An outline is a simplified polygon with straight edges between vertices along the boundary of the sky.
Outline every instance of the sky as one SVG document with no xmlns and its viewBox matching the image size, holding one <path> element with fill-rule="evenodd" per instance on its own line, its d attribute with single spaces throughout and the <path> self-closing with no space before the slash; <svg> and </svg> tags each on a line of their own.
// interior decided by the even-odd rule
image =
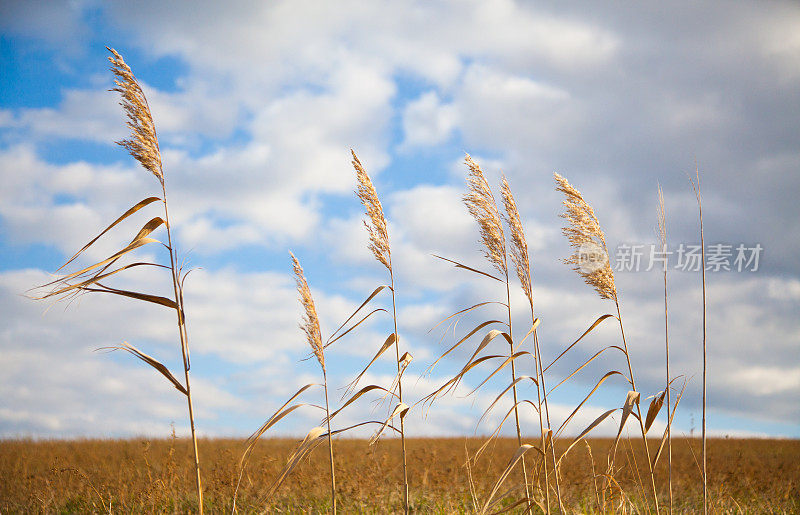
<svg viewBox="0 0 800 515">
<path fill-rule="evenodd" d="M 467 375 L 458 390 L 427 409 L 416 403 L 458 371 L 480 341 L 480 333 L 429 370 L 439 355 L 481 321 L 505 316 L 496 303 L 474 311 L 452 328 L 437 322 L 472 303 L 505 300 L 505 286 L 434 258 L 435 253 L 487 271 L 476 224 L 464 207 L 466 152 L 480 164 L 497 196 L 502 173 L 508 178 L 524 222 L 531 256 L 542 359 L 549 363 L 602 314 L 617 312 L 561 260 L 570 254 L 552 172 L 568 177 L 593 207 L 607 235 L 637 387 L 647 403 L 665 384 L 663 275 L 649 258 L 656 236 L 657 187 L 663 187 L 667 221 L 671 372 L 685 388 L 672 433 L 698 436 L 701 422 L 702 328 L 701 277 L 686 261 L 699 242 L 698 212 L 689 177 L 700 170 L 707 251 L 708 428 L 712 435 L 800 437 L 800 216 L 800 6 L 792 2 L 639 2 L 629 5 L 495 0 L 452 2 L 102 2 L 79 0 L 67 2 L 1 2 L 0 24 L 0 438 L 168 437 L 172 424 L 180 435 L 189 432 L 185 401 L 163 377 L 127 353 L 96 351 L 126 341 L 183 375 L 174 313 L 162 307 L 110 295 L 87 294 L 71 304 L 34 301 L 32 288 L 49 281 L 63 262 L 132 204 L 161 191 L 157 180 L 114 142 L 128 136 L 123 112 L 114 91 L 105 45 L 119 50 L 143 86 L 158 130 L 176 250 L 193 271 L 186 282 L 186 311 L 192 361 L 191 377 L 198 432 L 206 436 L 247 436 L 302 385 L 321 381 L 319 365 L 308 356 L 289 255 L 291 249 L 304 266 L 326 337 L 378 286 L 388 281 L 386 271 L 369 253 L 350 155 L 353 148 L 375 183 L 387 217 L 395 274 L 401 351 L 414 355 L 404 377 L 408 436 L 489 434 L 511 404 L 507 398 L 479 425 L 481 414 L 510 381 L 506 369 L 469 397 L 491 369 L 479 368 Z M 326 351 L 333 405 L 393 330 L 391 318 L 382 311 Z M 558 427 L 607 371 L 628 369 L 621 354 L 609 350 L 549 396 L 553 426 Z M 620 344 L 619 326 L 605 322 L 547 371 L 548 386 L 553 387 L 604 346 Z M 623 404 L 628 388 L 619 375 L 605 382 L 563 432 L 575 435 L 600 413 Z M 142 210 L 101 240 L 80 263 L 89 264 L 114 252 L 156 211 Z M 171 278 L 162 272 L 134 271 L 112 285 L 169 296 Z M 338 427 L 382 418 L 391 407 L 365 397 L 336 417 Z M 274 435 L 302 435 L 320 422 L 319 412 L 304 407 L 273 428 Z M 513 336 L 521 340 L 531 323 L 523 291 L 512 283 Z M 394 377 L 393 353 L 385 354 L 361 382 L 389 385 Z M 520 413 L 525 434 L 538 433 L 538 416 L 530 408 Z M 137 258 L 166 259 L 158 247 L 144 247 Z M 614 434 L 618 419 L 599 426 L 596 434 Z M 516 369 L 533 376 L 533 362 L 522 359 Z M 375 299 L 375 308 L 392 306 L 385 292 Z M 321 390 L 312 388 L 304 401 L 320 402 Z M 526 386 L 519 395 L 533 400 L 537 391 Z M 499 342 L 486 351 L 507 352 Z"/>
</svg>

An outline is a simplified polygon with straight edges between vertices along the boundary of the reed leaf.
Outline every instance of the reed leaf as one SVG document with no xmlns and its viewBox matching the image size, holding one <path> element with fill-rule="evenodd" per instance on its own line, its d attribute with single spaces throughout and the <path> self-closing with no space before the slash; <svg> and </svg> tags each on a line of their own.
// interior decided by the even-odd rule
<svg viewBox="0 0 800 515">
<path fill-rule="evenodd" d="M 664 389 L 660 395 L 656 395 L 651 402 L 646 416 L 645 431 L 648 431 L 652 424 L 655 420 L 663 405 L 667 390 L 668 389 Z"/>
<path fill-rule="evenodd" d="M 131 354 L 152 367 L 160 373 L 171 382 L 176 389 L 184 395 L 188 394 L 185 387 L 169 370 L 166 366 L 154 358 L 144 353 L 135 347 L 124 341 L 121 345 L 108 347 L 103 347 L 97 350 L 122 350 Z"/>
</svg>

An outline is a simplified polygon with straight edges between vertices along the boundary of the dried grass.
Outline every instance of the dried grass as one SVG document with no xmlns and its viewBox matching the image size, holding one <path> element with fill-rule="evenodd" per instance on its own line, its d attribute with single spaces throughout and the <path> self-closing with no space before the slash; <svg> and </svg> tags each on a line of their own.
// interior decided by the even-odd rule
<svg viewBox="0 0 800 515">
<path fill-rule="evenodd" d="M 117 143 L 127 149 L 132 156 L 140 162 L 143 167 L 151 172 L 163 183 L 164 179 L 159 145 L 156 130 L 147 100 L 139 83 L 132 71 L 118 52 L 112 48 L 106 47 L 113 55 L 107 58 L 111 64 L 111 70 L 116 77 L 115 82 L 116 86 L 113 91 L 119 92 L 122 98 L 120 104 L 123 108 L 128 118 L 127 124 L 131 132 L 131 138 L 122 140 Z"/>
<path fill-rule="evenodd" d="M 593 287 L 602 298 L 617 301 L 617 292 L 613 272 L 610 266 L 610 261 L 604 233 L 592 207 L 586 202 L 580 192 L 576 189 L 561 175 L 553 173 L 557 184 L 557 190 L 565 195 L 564 205 L 567 210 L 561 215 L 569 224 L 561 230 L 567 238 L 575 251 L 570 257 L 564 260 L 564 263 L 573 265 L 573 269 L 584 279 L 587 284 Z M 600 263 L 594 262 L 586 263 L 586 252 L 591 253 L 601 252 Z"/>
<path fill-rule="evenodd" d="M 325 361 L 319 319 L 311 292 L 305 277 L 303 269 L 296 257 L 290 252 L 296 284 L 299 295 L 299 299 L 304 310 L 303 317 L 303 321 L 299 326 L 304 333 L 308 342 L 322 369 L 325 370 Z"/>
<path fill-rule="evenodd" d="M 487 260 L 502 274 L 507 274 L 505 237 L 502 226 L 501 217 L 495 199 L 479 165 L 467 153 L 465 160 L 469 170 L 467 175 L 468 193 L 462 198 L 469 212 L 478 223 L 481 240 L 483 244 L 483 252 Z"/>
</svg>

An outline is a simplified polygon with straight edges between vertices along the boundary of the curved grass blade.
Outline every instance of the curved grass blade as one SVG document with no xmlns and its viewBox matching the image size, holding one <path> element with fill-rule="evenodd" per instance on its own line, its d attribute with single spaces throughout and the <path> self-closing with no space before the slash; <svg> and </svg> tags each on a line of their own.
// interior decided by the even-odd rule
<svg viewBox="0 0 800 515">
<path fill-rule="evenodd" d="M 482 275 L 490 278 L 503 283 L 503 280 L 494 276 L 490 274 L 476 269 L 455 261 L 438 255 L 432 254 L 432 256 L 437 258 L 454 264 L 456 268 L 460 268 Z"/>
<path fill-rule="evenodd" d="M 495 430 L 478 450 L 475 455 L 475 459 L 476 461 L 486 449 L 491 442 L 498 436 L 503 426 L 510 416 L 521 404 L 529 404 L 537 412 L 538 408 L 532 401 L 525 399 L 519 401 L 511 407 L 503 418 L 498 426 Z"/>
<path fill-rule="evenodd" d="M 446 382 L 445 384 L 435 391 L 422 399 L 419 402 L 431 404 L 439 397 L 451 391 L 456 388 L 465 374 L 478 365 L 486 361 L 492 359 L 505 358 L 508 356 L 502 355 L 488 355 L 474 360 L 465 365 L 458 374 Z"/>
<path fill-rule="evenodd" d="M 394 417 L 399 416 L 402 420 L 410 409 L 406 403 L 400 402 L 395 408 L 375 435 L 370 439 L 369 444 L 371 447 L 378 440 L 380 436 L 386 428 L 389 423 Z"/>
<path fill-rule="evenodd" d="M 577 413 L 589 399 L 599 388 L 605 380 L 614 375 L 619 375 L 625 378 L 629 381 L 625 375 L 618 371 L 614 370 L 606 373 L 597 383 L 589 393 L 573 411 L 557 430 L 555 436 L 558 437 L 558 436 Z"/>
<path fill-rule="evenodd" d="M 527 351 L 521 351 L 508 356 L 503 362 L 499 367 L 498 367 L 476 387 L 468 394 L 468 396 L 473 394 L 491 379 L 495 375 L 506 366 L 511 363 L 516 359 L 524 355 L 532 355 Z"/>
<path fill-rule="evenodd" d="M 248 437 L 246 441 L 248 448 L 251 447 L 252 443 L 260 437 L 260 436 L 277 422 L 276 417 L 293 401 L 300 395 L 311 387 L 320 385 L 315 383 L 311 383 L 303 386 L 284 403 L 261 427 Z M 284 415 L 279 418 L 283 418 Z"/>
<path fill-rule="evenodd" d="M 359 398 L 370 391 L 379 390 L 384 392 L 388 395 L 392 395 L 396 397 L 394 393 L 381 386 L 377 385 L 368 385 L 360 390 L 348 399 L 340 408 L 335 411 L 330 415 L 330 419 L 332 419 L 349 405 L 356 401 Z"/>
<path fill-rule="evenodd" d="M 162 200 L 158 197 L 148 197 L 132 207 L 101 232 L 93 239 L 83 247 L 61 266 L 57 271 L 60 271 L 76 259 L 79 255 L 85 251 L 107 232 L 122 221 L 150 203 Z"/>
<path fill-rule="evenodd" d="M 272 497 L 286 479 L 303 459 L 321 443 L 324 441 L 327 436 L 326 430 L 321 427 L 316 427 L 311 429 L 301 443 L 289 457 L 287 464 L 278 476 L 275 481 L 269 489 L 266 496 L 266 500 Z"/>
<path fill-rule="evenodd" d="M 624 353 L 626 351 L 618 346 L 615 345 L 611 346 L 605 347 L 596 353 L 584 363 L 558 384 L 549 391 L 546 395 L 549 395 L 560 386 L 571 378 L 590 363 L 601 354 L 607 350 L 613 349 L 617 349 Z"/>
<path fill-rule="evenodd" d="M 433 327 L 429 332 L 434 330 L 442 324 L 447 321 L 455 317 L 460 315 L 465 314 L 473 310 L 483 306 L 493 304 L 497 304 L 503 306 L 507 306 L 505 303 L 497 301 L 484 301 L 486 302 L 481 302 L 467 308 L 462 309 L 454 313 L 442 320 Z"/>
<path fill-rule="evenodd" d="M 81 288 L 82 291 L 92 292 L 107 293 L 123 296 L 157 304 L 178 310 L 178 307 L 174 300 L 159 296 L 124 290 L 121 290 L 105 286 L 99 283 L 95 283 L 101 288 Z"/>
<path fill-rule="evenodd" d="M 376 313 L 381 312 L 389 312 L 383 308 L 377 308 L 366 315 L 362 318 L 356 323 L 340 334 L 334 338 L 329 340 L 323 347 L 326 348 L 345 336 L 356 328 Z"/>
<path fill-rule="evenodd" d="M 345 391 L 345 395 L 351 391 L 355 388 L 358 382 L 379 357 L 387 350 L 393 345 L 396 340 L 396 334 L 392 332 L 387 338 L 381 347 L 369 363 L 347 387 Z"/>
<path fill-rule="evenodd" d="M 659 447 L 657 451 L 653 460 L 653 467 L 654 469 L 667 441 L 668 435 L 667 429 L 665 428 Z M 676 401 L 669 418 L 669 422 L 667 428 L 671 426 L 679 403 L 685 390 L 686 386 L 686 382 L 684 379 L 684 383 L 680 392 L 676 399 Z"/>
<path fill-rule="evenodd" d="M 123 342 L 120 346 L 103 347 L 97 350 L 122 350 L 131 354 L 149 365 L 155 369 L 171 382 L 175 388 L 183 394 L 188 395 L 187 391 L 184 385 L 178 381 L 165 365 L 154 358 L 142 352 L 126 342 Z"/>
<path fill-rule="evenodd" d="M 86 280 L 79 283 L 73 284 L 63 283 L 68 285 L 37 298 L 38 299 L 44 299 L 63 294 L 76 289 L 83 289 L 83 287 L 88 286 L 125 270 L 141 266 L 152 266 L 169 269 L 169 267 L 155 263 L 149 262 L 138 262 L 123 266 L 112 271 L 102 274 L 97 274 Z"/>
<path fill-rule="evenodd" d="M 613 456 L 616 455 L 617 446 L 626 422 L 629 417 L 633 412 L 634 406 L 639 405 L 640 394 L 638 391 L 630 390 L 627 394 L 622 410 L 622 414 L 617 435 L 616 435 L 613 447 Z M 612 465 L 614 460 L 612 456 Z"/>
<path fill-rule="evenodd" d="M 571 449 L 587 435 L 587 434 L 601 423 L 613 413 L 620 408 L 615 408 L 607 411 L 598 417 L 588 426 L 571 442 L 567 448 L 558 459 L 558 463 L 562 462 L 561 461 Z"/>
<path fill-rule="evenodd" d="M 442 359 L 471 337 L 476 333 L 485 327 L 492 324 L 496 323 L 503 324 L 503 322 L 499 320 L 489 320 L 479 324 L 462 338 L 441 355 L 433 364 L 429 366 L 424 375 L 429 374 L 433 369 Z"/>
<path fill-rule="evenodd" d="M 375 289 L 349 317 L 331 334 L 330 339 L 334 338 L 342 328 L 346 326 L 355 315 L 363 308 L 379 293 L 386 288 L 390 288 L 389 286 L 381 285 Z"/>
<path fill-rule="evenodd" d="M 661 409 L 663 405 L 667 390 L 666 387 L 659 395 L 655 396 L 651 402 L 646 416 L 645 428 L 645 432 L 647 432 L 651 426 Z"/>
<path fill-rule="evenodd" d="M 44 287 L 61 282 L 65 282 L 75 278 L 95 269 L 112 262 L 131 251 L 150 243 L 160 243 L 157 239 L 146 238 L 135 239 L 125 247 L 102 261 L 89 266 L 79 271 L 68 274 L 60 278 L 40 286 L 40 287 Z"/>
<path fill-rule="evenodd" d="M 526 379 L 531 381 L 536 384 L 539 382 L 535 378 L 528 376 L 518 376 L 515 380 L 500 393 L 487 409 L 486 409 L 476 425 L 479 426 L 483 420 L 506 393 L 507 393 L 515 386 L 520 382 Z"/>
<path fill-rule="evenodd" d="M 527 444 L 522 444 L 517 450 L 496 482 L 480 513 L 485 514 L 490 508 L 497 503 L 492 501 L 493 498 L 502 484 L 506 479 L 514 467 L 522 458 L 524 454 L 534 446 Z"/>
<path fill-rule="evenodd" d="M 609 318 L 617 318 L 613 315 L 609 314 L 606 314 L 599 317 L 581 336 L 570 345 L 546 367 L 544 369 L 542 373 L 546 372 L 549 368 L 555 364 L 559 359 L 576 345 L 588 334 L 598 326 L 602 322 Z"/>
</svg>

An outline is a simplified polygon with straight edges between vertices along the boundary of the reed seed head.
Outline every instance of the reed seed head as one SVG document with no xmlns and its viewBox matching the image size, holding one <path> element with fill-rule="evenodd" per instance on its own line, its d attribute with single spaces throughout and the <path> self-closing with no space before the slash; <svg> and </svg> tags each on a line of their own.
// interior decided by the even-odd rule
<svg viewBox="0 0 800 515">
<path fill-rule="evenodd" d="M 311 292 L 307 282 L 305 278 L 303 269 L 296 257 L 290 251 L 296 283 L 300 301 L 304 309 L 303 320 L 300 326 L 306 336 L 308 342 L 319 362 L 324 372 L 325 364 L 319 319 Z"/>
<path fill-rule="evenodd" d="M 508 182 L 504 175 L 502 179 L 501 191 L 505 212 L 504 218 L 510 230 L 511 242 L 510 255 L 522 288 L 530 303 L 533 304 L 530 265 L 528 249 L 523 227 L 517 206 Z"/>
<path fill-rule="evenodd" d="M 580 192 L 576 189 L 561 175 L 554 173 L 557 189 L 565 195 L 564 205 L 567 210 L 560 216 L 569 222 L 567 226 L 562 229 L 562 233 L 567 237 L 575 252 L 563 262 L 573 265 L 573 269 L 583 278 L 587 284 L 593 287 L 602 298 L 617 301 L 617 293 L 614 276 L 610 263 L 604 233 L 592 207 L 586 202 Z"/>
<path fill-rule="evenodd" d="M 353 150 L 351 149 L 353 159 L 352 163 L 355 169 L 358 183 L 356 193 L 364 207 L 367 219 L 363 221 L 370 239 L 369 248 L 375 258 L 391 272 L 392 268 L 387 224 L 379 198 L 372 182 Z"/>
<path fill-rule="evenodd" d="M 113 49 L 106 47 L 113 55 L 107 58 L 111 64 L 111 70 L 114 74 L 116 87 L 111 90 L 120 92 L 121 98 L 120 104 L 125 111 L 128 119 L 127 125 L 131 131 L 131 138 L 119 141 L 116 143 L 127 149 L 130 154 L 163 183 L 163 175 L 160 151 L 155 127 L 147 100 L 135 76 L 120 54 Z"/>
<path fill-rule="evenodd" d="M 500 216 L 494 197 L 479 165 L 467 154 L 465 158 L 465 162 L 469 168 L 467 179 L 469 193 L 464 196 L 463 200 L 472 216 L 478 223 L 482 242 L 484 246 L 484 254 L 489 262 L 502 274 L 507 274 L 505 239 Z"/>
</svg>

